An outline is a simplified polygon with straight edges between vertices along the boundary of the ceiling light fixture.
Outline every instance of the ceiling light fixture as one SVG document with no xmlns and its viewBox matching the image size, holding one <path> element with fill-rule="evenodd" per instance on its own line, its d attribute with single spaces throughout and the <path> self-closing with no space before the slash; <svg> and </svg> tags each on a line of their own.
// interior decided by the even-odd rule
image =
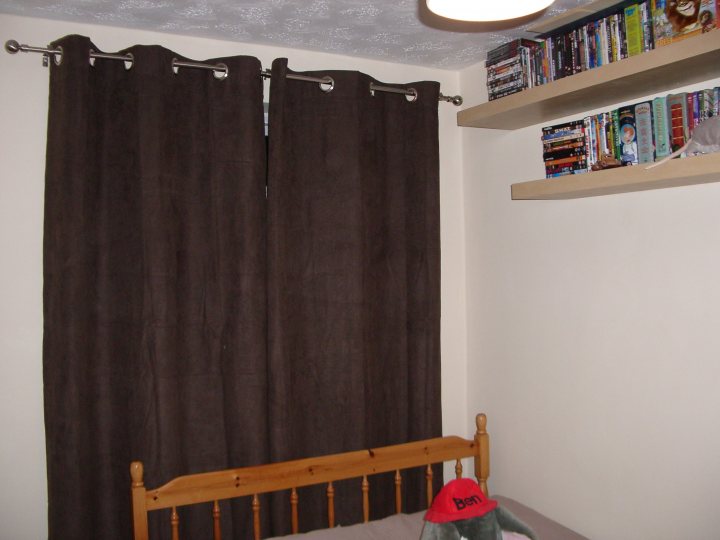
<svg viewBox="0 0 720 540">
<path fill-rule="evenodd" d="M 467 21 L 487 22 L 508 20 L 526 16 L 537 12 L 550 6 L 554 0 L 427 0 L 427 7 L 436 14 L 446 18 Z"/>
</svg>

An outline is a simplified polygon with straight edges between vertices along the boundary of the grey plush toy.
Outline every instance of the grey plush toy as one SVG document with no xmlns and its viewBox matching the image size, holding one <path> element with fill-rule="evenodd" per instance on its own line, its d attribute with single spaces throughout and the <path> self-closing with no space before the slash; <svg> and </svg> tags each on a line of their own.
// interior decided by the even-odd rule
<svg viewBox="0 0 720 540">
<path fill-rule="evenodd" d="M 695 127 L 691 137 L 686 144 L 660 161 L 646 167 L 648 169 L 661 165 L 685 152 L 691 154 L 699 152 L 704 153 L 720 152 L 720 115 L 706 119 Z"/>
<path fill-rule="evenodd" d="M 425 517 L 425 522 L 420 540 L 502 540 L 502 530 L 522 534 L 533 540 L 538 540 L 533 531 L 506 509 L 498 506 L 497 502 L 486 497 L 476 482 L 470 479 L 457 479 L 446 484 L 435 498 Z"/>
</svg>

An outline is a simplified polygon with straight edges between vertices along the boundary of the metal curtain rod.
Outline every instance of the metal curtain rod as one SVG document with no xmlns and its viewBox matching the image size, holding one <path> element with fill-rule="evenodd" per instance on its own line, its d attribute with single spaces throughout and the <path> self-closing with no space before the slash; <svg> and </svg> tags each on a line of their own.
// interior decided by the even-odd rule
<svg viewBox="0 0 720 540">
<path fill-rule="evenodd" d="M 8 53 L 27 52 L 41 53 L 47 58 L 52 57 L 57 65 L 61 65 L 63 52 L 62 47 L 54 49 L 19 44 L 16 40 L 8 40 L 5 44 L 5 49 Z M 212 70 L 215 77 L 219 79 L 225 79 L 229 73 L 228 66 L 223 63 L 215 64 L 208 64 L 196 62 L 183 61 L 173 58 L 171 66 L 176 74 L 181 67 Z M 287 74 L 287 79 L 318 83 L 322 91 L 327 93 L 333 90 L 335 83 L 331 76 L 316 77 L 294 74 Z M 131 53 L 125 55 L 100 53 L 91 49 L 88 54 L 91 64 L 96 59 L 120 60 L 126 63 L 126 69 L 131 69 L 135 60 Z M 386 92 L 403 94 L 408 97 L 409 101 L 415 101 L 419 93 L 413 88 L 400 88 L 377 85 L 371 82 L 369 89 L 370 93 L 378 92 Z M 439 93 L 439 101 L 451 102 L 456 106 L 462 105 L 463 99 L 461 95 L 447 96 Z M 260 74 L 264 79 L 272 76 L 271 70 L 265 69 Z"/>
</svg>

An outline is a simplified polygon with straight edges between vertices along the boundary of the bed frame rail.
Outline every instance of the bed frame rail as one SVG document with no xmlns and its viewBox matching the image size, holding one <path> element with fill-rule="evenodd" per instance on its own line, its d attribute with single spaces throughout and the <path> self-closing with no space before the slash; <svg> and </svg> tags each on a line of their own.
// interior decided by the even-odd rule
<svg viewBox="0 0 720 540">
<path fill-rule="evenodd" d="M 216 538 L 220 539 L 218 501 L 245 496 L 253 496 L 255 540 L 261 539 L 258 495 L 275 491 L 291 490 L 292 526 L 293 532 L 297 532 L 297 488 L 327 483 L 328 511 L 328 526 L 334 527 L 333 499 L 334 495 L 333 481 L 362 478 L 364 521 L 369 520 L 368 475 L 395 471 L 396 499 L 396 511 L 400 513 L 401 470 L 424 466 L 426 470 L 427 505 L 432 502 L 432 465 L 455 460 L 456 477 L 462 477 L 461 459 L 474 458 L 475 477 L 486 495 L 489 472 L 489 437 L 486 430 L 487 417 L 480 413 L 476 418 L 477 429 L 473 440 L 450 436 L 377 448 L 296 460 L 178 477 L 158 488 L 148 489 L 144 486 L 142 462 L 136 461 L 130 465 L 134 540 L 149 540 L 147 512 L 171 508 L 171 526 L 174 540 L 178 539 L 179 519 L 175 508 L 186 505 L 213 502 L 213 520 Z"/>
</svg>

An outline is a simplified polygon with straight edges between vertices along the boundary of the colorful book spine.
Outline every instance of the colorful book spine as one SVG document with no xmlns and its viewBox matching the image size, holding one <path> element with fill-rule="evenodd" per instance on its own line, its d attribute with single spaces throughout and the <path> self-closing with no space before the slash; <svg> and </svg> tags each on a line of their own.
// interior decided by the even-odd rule
<svg viewBox="0 0 720 540">
<path fill-rule="evenodd" d="M 685 2 L 678 2 L 674 0 L 652 0 L 652 10 L 655 47 L 660 47 L 702 33 L 715 29 L 718 25 L 717 19 L 718 9 L 718 0 L 692 0 Z"/>
<path fill-rule="evenodd" d="M 597 151 L 597 143 L 592 117 L 584 117 L 584 124 L 585 144 L 587 159 L 587 165 L 590 166 L 598 161 L 599 157 Z"/>
<path fill-rule="evenodd" d="M 611 119 L 613 127 L 614 137 L 613 143 L 614 153 L 615 157 L 619 160 L 621 158 L 622 152 L 621 142 L 620 135 L 620 130 L 619 109 L 615 109 L 611 111 Z"/>
<path fill-rule="evenodd" d="M 618 111 L 619 121 L 619 131 L 621 147 L 621 153 L 620 158 L 623 163 L 630 165 L 638 163 L 638 157 L 637 134 L 636 122 L 633 105 L 620 107 Z"/>
<path fill-rule="evenodd" d="M 601 158 L 602 155 L 611 154 L 610 148 L 609 148 L 607 135 L 608 133 L 607 127 L 608 119 L 608 113 L 600 113 L 595 116 L 596 129 L 598 140 L 598 154 Z"/>
<path fill-rule="evenodd" d="M 671 26 L 668 21 L 665 14 L 666 0 L 651 0 L 651 16 L 653 23 L 653 34 L 655 47 L 659 47 L 667 45 L 672 42 L 673 32 Z"/>
<path fill-rule="evenodd" d="M 687 120 L 687 99 L 685 91 L 677 94 L 671 94 L 667 96 L 667 106 L 669 123 L 670 137 L 670 144 L 673 152 L 684 146 L 688 139 Z"/>
<path fill-rule="evenodd" d="M 640 8 L 638 4 L 633 4 L 624 8 L 626 41 L 627 45 L 627 52 L 628 56 L 634 56 L 642 53 L 644 48 L 643 43 L 643 32 L 641 19 Z"/>
<path fill-rule="evenodd" d="M 658 160 L 665 157 L 671 153 L 669 134 L 669 127 L 667 119 L 667 108 L 666 97 L 657 97 L 653 99 L 652 109 L 653 107 L 653 131 L 655 146 L 655 158 Z"/>
<path fill-rule="evenodd" d="M 635 117 L 637 136 L 638 163 L 652 163 L 654 159 L 653 130 L 652 123 L 652 108 L 650 102 L 645 102 L 635 105 Z"/>
<path fill-rule="evenodd" d="M 698 93 L 699 97 L 699 101 L 700 115 L 699 120 L 700 122 L 704 121 L 713 116 L 713 93 L 712 89 L 705 89 Z"/>
<path fill-rule="evenodd" d="M 646 0 L 640 4 L 640 10 L 642 30 L 643 46 L 643 53 L 654 49 L 653 23 L 650 9 L 650 0 Z"/>
<path fill-rule="evenodd" d="M 615 133 L 614 122 L 613 124 L 611 113 L 607 112 L 603 113 L 605 118 L 605 129 L 606 133 L 605 137 L 606 141 L 606 146 L 605 153 L 611 156 L 616 158 L 618 157 L 615 151 Z"/>
<path fill-rule="evenodd" d="M 531 47 L 537 43 L 533 40 L 523 38 L 519 38 L 503 44 L 488 52 L 486 60 L 486 66 L 492 65 L 500 61 L 516 56 L 517 53 L 520 47 Z"/>
<path fill-rule="evenodd" d="M 686 119 L 685 119 L 687 135 L 690 137 L 696 123 L 695 111 L 695 107 L 694 103 L 695 99 L 694 92 L 688 92 L 686 95 Z"/>
<path fill-rule="evenodd" d="M 611 15 L 608 19 L 609 27 L 610 54 L 609 57 L 610 61 L 613 62 L 620 60 L 620 46 L 618 36 L 618 20 L 615 15 Z"/>
</svg>

